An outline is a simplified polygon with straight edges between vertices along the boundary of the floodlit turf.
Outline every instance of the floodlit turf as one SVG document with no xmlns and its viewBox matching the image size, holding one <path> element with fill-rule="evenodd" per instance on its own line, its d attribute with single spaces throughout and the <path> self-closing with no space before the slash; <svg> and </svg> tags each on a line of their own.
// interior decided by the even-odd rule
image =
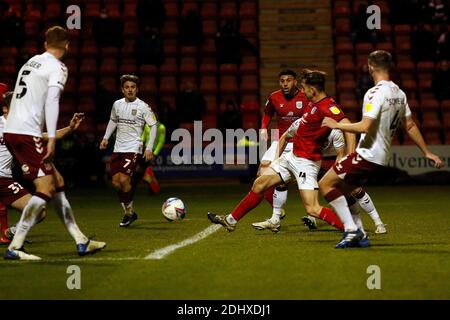
<svg viewBox="0 0 450 320">
<path fill-rule="evenodd" d="M 78 258 L 74 244 L 51 209 L 48 219 L 33 229 L 29 237 L 33 243 L 27 246 L 28 251 L 44 258 L 39 262 L 0 261 L 0 300 L 7 299 L 420 299 L 450 299 L 450 187 L 369 187 L 368 189 L 388 227 L 389 235 L 371 235 L 372 248 L 339 250 L 333 248 L 342 234 L 323 224 L 318 231 L 308 231 L 299 220 L 305 214 L 295 189 L 292 185 L 288 198 L 287 217 L 283 220 L 281 232 L 277 234 L 252 229 L 250 223 L 270 216 L 269 207 L 265 202 L 244 218 L 232 234 L 221 229 L 201 241 L 179 249 L 161 260 L 143 260 L 145 256 L 156 250 L 191 237 L 211 225 L 205 216 L 208 210 L 219 213 L 229 212 L 248 190 L 248 185 L 229 184 L 225 185 L 206 184 L 194 186 L 164 186 L 160 194 L 150 197 L 140 188 L 134 204 L 140 219 L 129 228 L 118 228 L 122 213 L 113 190 L 69 190 L 68 195 L 82 229 L 86 234 L 107 242 L 107 249 L 93 256 Z M 168 223 L 160 213 L 163 201 L 170 196 L 179 197 L 187 204 L 188 212 L 185 221 Z M 66 270 L 71 264 L 81 267 L 81 290 L 68 290 L 66 284 L 69 275 Z M 378 265 L 381 271 L 381 290 L 368 290 L 366 283 L 369 276 L 366 269 L 371 265 Z M 373 232 L 373 225 L 366 214 L 363 219 L 368 230 Z M 12 212 L 9 220 L 16 221 L 19 214 Z"/>
</svg>

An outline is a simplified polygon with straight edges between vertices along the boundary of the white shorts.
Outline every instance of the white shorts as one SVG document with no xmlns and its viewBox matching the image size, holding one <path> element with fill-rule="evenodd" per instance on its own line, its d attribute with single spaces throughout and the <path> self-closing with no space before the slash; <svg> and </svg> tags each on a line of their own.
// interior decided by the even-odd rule
<svg viewBox="0 0 450 320">
<path fill-rule="evenodd" d="M 317 178 L 320 168 L 320 161 L 314 161 L 299 157 L 295 156 L 292 151 L 288 153 L 283 155 L 279 158 L 273 161 L 270 167 L 279 174 L 283 181 L 287 183 L 294 177 L 296 178 L 299 190 L 318 190 L 318 185 Z"/>
<path fill-rule="evenodd" d="M 274 141 L 264 154 L 261 160 L 262 161 L 269 161 L 271 162 L 275 160 L 276 158 L 277 151 L 278 147 L 278 141 Z M 293 143 L 292 142 L 288 142 L 282 154 L 286 154 L 292 151 L 293 145 Z"/>
</svg>

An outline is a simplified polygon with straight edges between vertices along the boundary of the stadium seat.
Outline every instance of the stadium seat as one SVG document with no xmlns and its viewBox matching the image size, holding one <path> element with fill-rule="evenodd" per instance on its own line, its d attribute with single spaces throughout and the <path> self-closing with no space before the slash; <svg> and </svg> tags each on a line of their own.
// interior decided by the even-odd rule
<svg viewBox="0 0 450 320">
<path fill-rule="evenodd" d="M 79 81 L 78 92 L 79 95 L 92 95 L 94 92 L 96 88 L 96 80 L 94 76 L 82 76 Z"/>
<path fill-rule="evenodd" d="M 204 2 L 203 1 L 202 6 L 200 13 L 202 20 L 207 19 L 216 19 L 218 14 L 217 2 Z"/>
<path fill-rule="evenodd" d="M 64 113 L 75 113 L 77 110 L 77 106 L 74 99 L 68 98 L 63 98 L 60 103 L 59 112 Z"/>
<path fill-rule="evenodd" d="M 201 89 L 201 91 L 203 94 L 206 104 L 206 112 L 211 113 L 216 113 L 218 112 L 217 97 L 215 94 L 204 94 L 204 93 Z M 217 90 L 217 86 L 216 84 L 216 88 Z"/>
<path fill-rule="evenodd" d="M 75 77 L 71 77 L 69 76 L 64 88 L 63 95 L 63 97 L 72 97 L 76 95 L 77 91 L 77 80 Z"/>
<path fill-rule="evenodd" d="M 160 66 L 159 71 L 161 76 L 174 75 L 178 74 L 177 73 L 177 62 L 176 58 L 168 57 L 166 57 L 164 63 Z"/>
<path fill-rule="evenodd" d="M 136 61 L 133 59 L 122 59 L 122 60 L 120 63 L 119 72 L 121 75 L 126 74 L 136 74 L 137 72 Z"/>
<path fill-rule="evenodd" d="M 214 58 L 204 58 L 202 62 L 199 69 L 201 75 L 214 75 L 216 74 L 218 70 L 216 62 Z"/>
<path fill-rule="evenodd" d="M 104 89 L 105 89 L 110 92 L 114 93 L 117 92 L 118 88 L 118 81 L 117 77 L 113 76 L 109 76 L 105 75 L 102 74 L 99 80 L 99 83 L 101 83 Z"/>
<path fill-rule="evenodd" d="M 202 27 L 203 33 L 205 37 L 216 37 L 214 36 L 218 33 L 217 24 L 216 20 L 203 20 L 202 23 Z"/>
<path fill-rule="evenodd" d="M 240 93 L 243 94 L 250 94 L 248 93 L 254 94 L 258 92 L 259 84 L 257 75 L 244 75 L 241 77 L 240 86 Z"/>
<path fill-rule="evenodd" d="M 201 76 L 200 81 L 200 91 L 204 94 L 216 94 L 218 93 L 217 80 L 216 76 L 212 75 L 208 75 L 204 76 Z"/>
<path fill-rule="evenodd" d="M 233 19 L 237 17 L 237 13 L 236 4 L 235 2 L 223 2 L 225 3 L 221 3 L 221 9 L 220 7 L 219 17 L 221 21 L 228 19 Z"/>
<path fill-rule="evenodd" d="M 179 71 L 181 75 L 195 75 L 197 72 L 197 65 L 196 58 L 194 57 L 188 57 L 182 56 L 180 63 L 180 66 Z"/>
<path fill-rule="evenodd" d="M 186 0 L 182 2 L 182 6 L 181 13 L 182 16 L 186 16 L 190 10 L 191 11 L 199 12 L 199 10 L 198 3 L 195 1 L 186 1 Z"/>
<path fill-rule="evenodd" d="M 449 131 L 450 129 L 450 111 L 448 111 L 443 113 L 443 123 L 446 130 L 447 131 Z"/>
<path fill-rule="evenodd" d="M 367 55 L 371 53 L 374 49 L 374 47 L 372 43 L 358 43 L 355 45 L 355 49 L 358 54 L 359 55 L 363 54 L 367 54 Z"/>
<path fill-rule="evenodd" d="M 91 97 L 86 95 L 81 97 L 78 103 L 78 107 L 77 108 L 78 112 L 82 112 L 87 113 L 95 112 L 96 108 L 94 99 Z"/>
<path fill-rule="evenodd" d="M 176 57 L 178 54 L 178 43 L 176 39 L 164 39 L 163 45 L 164 47 L 164 56 L 167 57 Z"/>
<path fill-rule="evenodd" d="M 349 55 L 353 54 L 354 50 L 352 42 L 349 39 L 348 41 L 336 43 L 336 45 L 335 50 L 336 54 L 349 54 Z"/>
<path fill-rule="evenodd" d="M 94 40 L 83 40 L 83 42 L 80 49 L 80 53 L 81 57 L 85 58 L 90 57 L 97 57 L 98 55 L 98 50 Z"/>
<path fill-rule="evenodd" d="M 440 106 L 442 113 L 446 113 L 450 112 L 450 100 L 443 100 L 442 102 L 441 100 Z M 450 126 L 450 123 L 449 124 Z"/>
<path fill-rule="evenodd" d="M 97 63 L 96 59 L 90 58 L 85 58 L 80 61 L 80 69 L 79 67 L 80 75 L 83 76 L 92 75 L 96 75 L 98 70 L 97 67 Z"/>
<path fill-rule="evenodd" d="M 410 35 L 412 31 L 412 29 L 411 25 L 405 24 L 401 24 L 399 25 L 395 25 L 394 28 L 394 33 L 398 35 Z"/>
<path fill-rule="evenodd" d="M 154 95 L 157 93 L 158 89 L 157 83 L 156 82 L 156 78 L 153 76 L 142 76 L 141 79 L 140 89 L 139 89 L 142 94 L 147 96 L 150 95 Z"/>
<path fill-rule="evenodd" d="M 381 43 L 377 43 L 375 46 L 375 50 L 384 50 L 389 52 L 393 52 L 393 44 L 390 42 L 383 42 Z"/>
<path fill-rule="evenodd" d="M 225 64 L 223 64 L 219 65 L 219 71 L 221 75 L 236 75 L 238 70 L 238 66 L 237 64 L 227 63 Z"/>
<path fill-rule="evenodd" d="M 100 5 L 98 2 L 92 1 L 90 1 L 85 3 L 85 7 L 83 12 L 83 16 L 88 17 L 86 18 L 93 19 L 99 17 L 100 13 Z"/>
<path fill-rule="evenodd" d="M 346 5 L 335 5 L 333 9 L 333 15 L 335 19 L 343 18 L 347 18 L 351 16 L 351 9 L 349 5 L 348 4 Z"/>
<path fill-rule="evenodd" d="M 205 39 L 204 43 L 201 48 L 201 56 L 206 57 L 215 57 L 216 55 L 216 51 L 215 40 L 210 38 L 206 38 L 208 39 Z"/>
<path fill-rule="evenodd" d="M 413 73 L 415 70 L 415 66 L 412 60 L 403 60 L 397 62 L 396 69 L 398 72 Z"/>
<path fill-rule="evenodd" d="M 113 58 L 106 58 L 101 60 L 101 64 L 99 70 L 101 75 L 116 75 L 118 70 L 117 67 L 117 60 Z"/>
<path fill-rule="evenodd" d="M 249 18 L 256 19 L 257 15 L 257 2 L 255 1 L 244 1 L 242 2 L 241 2 L 239 10 L 239 15 L 241 19 L 244 18 Z"/>
<path fill-rule="evenodd" d="M 424 140 L 425 140 L 427 144 L 433 145 L 437 145 L 442 144 L 442 138 L 441 140 L 442 134 L 441 136 L 441 131 L 437 130 L 428 130 L 424 131 Z"/>
<path fill-rule="evenodd" d="M 355 65 L 354 65 L 353 61 L 343 61 L 343 62 L 336 64 L 336 71 L 339 73 L 355 73 L 356 69 Z"/>
<path fill-rule="evenodd" d="M 239 71 L 241 75 L 248 74 L 257 74 L 258 72 L 258 68 L 257 57 L 251 56 L 244 56 L 243 58 L 242 56 L 242 61 L 239 67 Z"/>
<path fill-rule="evenodd" d="M 433 73 L 435 70 L 435 65 L 433 61 L 421 61 L 417 63 L 417 71 L 420 73 Z"/>
<path fill-rule="evenodd" d="M 136 19 L 136 8 L 137 2 L 127 1 L 126 1 L 124 5 L 124 19 L 127 20 L 132 20 Z"/>
<path fill-rule="evenodd" d="M 252 19 L 242 19 L 244 20 L 240 20 L 240 28 L 239 30 L 241 34 L 245 37 L 247 37 L 256 36 L 258 32 L 256 20 Z"/>
<path fill-rule="evenodd" d="M 238 88 L 236 76 L 232 75 L 221 75 L 220 82 L 220 92 L 226 94 L 234 94 L 238 92 Z"/>
<path fill-rule="evenodd" d="M 176 20 L 167 20 L 164 24 L 164 26 L 161 33 L 163 39 L 164 38 L 176 38 L 178 35 L 178 25 Z"/>
<path fill-rule="evenodd" d="M 339 105 L 342 109 L 343 109 L 344 113 L 351 112 L 358 113 L 361 107 L 355 99 L 348 99 L 343 100 L 340 100 Z"/>
<path fill-rule="evenodd" d="M 421 99 L 422 99 L 420 105 L 422 112 L 422 113 L 428 111 L 438 111 L 440 110 L 439 106 L 439 102 L 437 99 L 433 98 L 425 98 L 425 100 L 422 94 Z"/>
<path fill-rule="evenodd" d="M 145 77 L 146 76 L 156 77 L 156 76 L 158 72 L 158 67 L 155 65 L 146 64 L 141 66 L 139 71 L 141 75 L 141 76 Z"/>
<path fill-rule="evenodd" d="M 197 46 L 193 46 L 189 45 L 190 46 L 180 46 L 180 57 L 197 57 L 198 55 L 198 50 Z"/>
<path fill-rule="evenodd" d="M 402 80 L 401 84 L 401 88 L 407 95 L 408 97 L 412 96 L 409 94 L 413 94 L 416 95 L 418 87 L 416 81 L 413 79 Z"/>
<path fill-rule="evenodd" d="M 336 74 L 338 82 L 343 81 L 355 81 L 355 75 L 352 73 L 338 73 L 340 74 Z"/>
<path fill-rule="evenodd" d="M 354 92 L 356 88 L 356 82 L 353 80 L 346 80 L 344 81 L 339 81 L 337 84 L 337 90 L 340 92 Z"/>
<path fill-rule="evenodd" d="M 177 90 L 177 84 L 176 77 L 172 76 L 161 76 L 160 80 L 159 91 L 162 94 L 176 94 Z"/>
<path fill-rule="evenodd" d="M 243 129 L 247 130 L 248 129 L 252 128 L 254 129 L 258 129 L 260 125 L 259 113 L 251 112 L 249 113 L 245 113 L 242 115 L 243 125 Z"/>
<path fill-rule="evenodd" d="M 436 111 L 422 111 L 422 126 L 426 129 L 441 129 L 442 125 L 440 120 L 439 115 Z"/>
<path fill-rule="evenodd" d="M 117 59 L 119 55 L 119 50 L 117 47 L 107 46 L 109 47 L 104 47 L 100 48 L 99 53 L 102 59 L 107 58 L 113 58 Z"/>
<path fill-rule="evenodd" d="M 395 49 L 395 53 L 398 55 L 399 54 L 405 54 L 410 55 L 411 53 L 411 44 L 408 42 L 402 42 L 400 43 L 396 43 Z"/>
<path fill-rule="evenodd" d="M 210 112 L 212 113 L 207 113 L 202 115 L 202 126 L 203 130 L 206 130 L 212 128 L 217 128 L 217 112 Z"/>
<path fill-rule="evenodd" d="M 335 35 L 338 36 L 348 36 L 351 30 L 351 27 L 349 19 L 347 18 L 343 19 L 342 18 L 335 20 Z"/>
<path fill-rule="evenodd" d="M 165 1 L 164 4 L 165 9 L 166 17 L 168 20 L 174 20 L 178 19 L 179 13 L 178 4 L 175 2 L 173 2 Z M 168 22 L 167 20 L 166 23 Z"/>
<path fill-rule="evenodd" d="M 258 101 L 255 98 L 257 97 L 250 95 L 247 96 L 250 97 L 249 100 L 247 100 L 243 98 L 240 107 L 241 111 L 246 112 L 257 112 L 260 110 L 260 106 Z"/>
</svg>

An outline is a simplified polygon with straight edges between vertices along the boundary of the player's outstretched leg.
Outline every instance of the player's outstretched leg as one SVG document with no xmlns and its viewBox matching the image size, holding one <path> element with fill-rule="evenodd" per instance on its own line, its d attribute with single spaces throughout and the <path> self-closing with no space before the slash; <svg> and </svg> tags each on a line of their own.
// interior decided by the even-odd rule
<svg viewBox="0 0 450 320">
<path fill-rule="evenodd" d="M 352 194 L 354 198 L 358 201 L 359 206 L 366 212 L 367 212 L 370 217 L 374 223 L 376 228 L 375 233 L 378 234 L 382 234 L 387 233 L 386 226 L 382 221 L 369 194 L 365 192 L 364 188 L 357 188 Z"/>
<path fill-rule="evenodd" d="M 285 213 L 283 207 L 286 202 L 287 194 L 287 186 L 278 186 L 275 188 L 269 188 L 265 193 L 265 198 L 269 190 L 273 199 L 272 203 L 273 211 L 272 217 L 266 220 L 259 222 L 252 223 L 253 227 L 258 230 L 262 230 L 267 229 L 273 232 L 279 232 L 281 225 L 281 219 L 284 219 Z"/>
<path fill-rule="evenodd" d="M 272 171 L 258 177 L 253 184 L 252 189 L 240 202 L 233 210 L 231 213 L 225 216 L 219 215 L 214 214 L 210 212 L 208 214 L 208 218 L 212 223 L 219 224 L 223 226 L 230 232 L 235 230 L 238 221 L 243 218 L 246 214 L 260 204 L 263 198 L 264 191 L 268 189 L 273 186 L 280 184 L 282 181 L 278 174 Z"/>
<path fill-rule="evenodd" d="M 124 211 L 124 215 L 119 225 L 121 227 L 127 227 L 131 225 L 138 217 L 133 207 L 133 194 L 134 194 L 131 182 L 131 177 L 128 175 L 119 172 L 115 174 L 112 178 L 113 185 L 117 190 L 118 197 L 122 207 Z"/>
<path fill-rule="evenodd" d="M 39 260 L 41 259 L 37 256 L 29 254 L 24 251 L 23 246 L 25 239 L 28 233 L 31 228 L 35 223 L 37 218 L 41 213 L 45 209 L 47 201 L 52 200 L 46 194 L 37 193 L 31 197 L 24 209 L 22 213 L 20 221 L 17 225 L 17 229 L 13 239 L 6 252 L 5 251 L 4 259 L 15 260 Z"/>
<path fill-rule="evenodd" d="M 11 240 L 7 238 L 5 234 L 7 229 L 8 229 L 8 213 L 7 208 L 4 204 L 0 202 L 0 244 L 3 245 L 10 244 Z"/>
<path fill-rule="evenodd" d="M 54 198 L 55 209 L 59 217 L 64 224 L 67 230 L 72 237 L 75 241 L 78 254 L 82 256 L 89 254 L 92 254 L 106 247 L 106 243 L 98 241 L 91 240 L 82 233 L 77 224 L 75 220 L 73 212 L 70 204 L 66 197 L 65 193 L 63 188 L 58 188 Z"/>
</svg>

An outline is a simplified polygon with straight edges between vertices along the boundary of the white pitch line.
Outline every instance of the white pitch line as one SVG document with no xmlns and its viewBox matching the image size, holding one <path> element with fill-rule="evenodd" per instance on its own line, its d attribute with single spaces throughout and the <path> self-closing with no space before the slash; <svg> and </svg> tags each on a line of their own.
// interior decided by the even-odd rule
<svg viewBox="0 0 450 320">
<path fill-rule="evenodd" d="M 166 247 L 157 250 L 146 256 L 145 259 L 153 259 L 158 260 L 163 258 L 178 249 L 194 243 L 203 239 L 220 229 L 222 227 L 219 225 L 212 225 L 190 238 L 184 240 L 176 244 L 170 245 Z"/>
</svg>

